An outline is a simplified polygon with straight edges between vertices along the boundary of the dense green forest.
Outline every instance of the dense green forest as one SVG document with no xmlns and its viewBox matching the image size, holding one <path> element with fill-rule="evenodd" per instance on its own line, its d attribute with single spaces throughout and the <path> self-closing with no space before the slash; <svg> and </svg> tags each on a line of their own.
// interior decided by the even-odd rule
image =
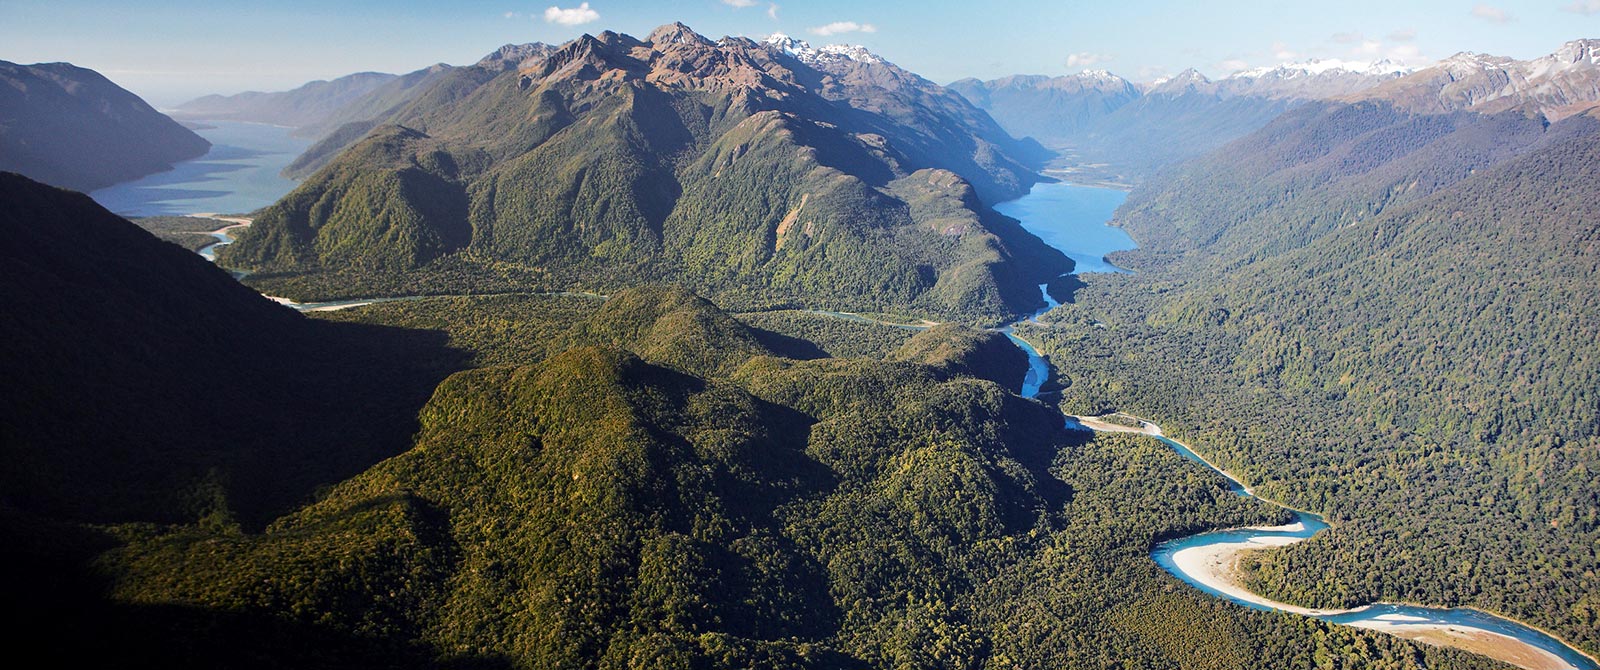
<svg viewBox="0 0 1600 670">
<path fill-rule="evenodd" d="M 1582 116 L 1551 125 L 1519 115 L 1416 117 L 1370 103 L 1301 108 L 1257 134 L 1134 193 L 1118 217 L 1142 247 L 1115 260 L 1138 269 L 1138 276 L 1093 276 L 1070 303 L 1022 333 L 1063 364 L 1062 408 L 1075 414 L 1120 409 L 1155 419 L 1271 498 L 1326 514 L 1334 529 L 1288 549 L 1260 554 L 1248 566 L 1251 587 L 1274 598 L 1311 606 L 1344 606 L 1381 600 L 1478 606 L 1547 628 L 1593 654 L 1600 649 L 1600 364 L 1600 309 L 1594 289 L 1600 279 L 1600 121 Z"/>
<path fill-rule="evenodd" d="M 1066 432 L 1057 410 L 1012 392 L 1027 363 L 1004 337 L 955 325 L 932 328 L 864 357 L 829 357 L 846 332 L 806 322 L 812 315 L 872 334 L 879 326 L 818 315 L 778 314 L 758 331 L 682 288 L 641 287 L 609 296 L 488 296 L 380 304 L 305 318 L 250 293 L 211 265 L 104 212 L 85 198 L 8 177 L 7 262 L 0 298 L 30 319 L 8 337 L 6 366 L 41 382 L 4 398 L 7 461 L 75 468 L 60 480 L 7 478 L 0 503 L 5 568 L 27 578 L 4 594 L 8 606 L 35 613 L 16 629 L 71 664 L 237 667 L 800 667 L 1501 668 L 1484 660 L 1375 633 L 1234 607 L 1181 585 L 1147 558 L 1156 541 L 1216 527 L 1282 521 L 1281 509 L 1232 495 L 1223 480 L 1149 439 Z M 413 436 L 387 454 L 360 444 L 367 437 L 319 409 L 321 403 Z M 46 389 L 92 395 L 96 413 L 116 411 L 118 435 L 74 413 L 71 397 L 38 395 Z M 796 347 L 805 332 L 823 332 L 807 360 L 781 357 L 770 342 Z M 197 410 L 190 432 L 179 416 L 139 416 L 162 404 Z M 147 458 L 184 472 L 193 464 L 213 477 L 173 482 Z M 408 371 L 432 393 L 422 405 L 402 378 L 381 369 Z M 330 355 L 301 361 L 304 338 L 315 339 Z M 216 357 L 191 380 L 184 356 Z M 50 348 L 68 342 L 94 349 L 73 359 Z M 155 504 L 188 493 L 205 505 Z M 294 495 L 258 499 L 252 485 Z M 275 432 L 266 415 L 298 432 Z"/>
<path fill-rule="evenodd" d="M 1222 480 L 1148 439 L 1066 433 L 1054 411 L 969 374 L 994 369 L 978 352 L 1018 351 L 1006 341 L 949 326 L 920 333 L 889 358 L 794 360 L 769 356 L 751 330 L 681 289 L 621 292 L 577 322 L 557 298 L 545 317 L 532 307 L 514 320 L 567 324 L 570 349 L 452 376 L 423 410 L 416 447 L 332 489 L 259 533 L 177 527 L 134 535 L 98 560 L 117 602 L 215 608 L 384 641 L 419 664 L 434 658 L 482 666 L 670 667 L 1203 667 L 1498 667 L 1462 654 L 1423 647 L 1383 635 L 1235 608 L 1183 587 L 1147 559 L 1155 541 L 1213 527 L 1281 521 L 1282 510 L 1231 495 Z M 525 351 L 517 338 L 475 339 L 479 361 Z M 393 320 L 393 304 L 356 309 L 328 318 Z"/>
</svg>

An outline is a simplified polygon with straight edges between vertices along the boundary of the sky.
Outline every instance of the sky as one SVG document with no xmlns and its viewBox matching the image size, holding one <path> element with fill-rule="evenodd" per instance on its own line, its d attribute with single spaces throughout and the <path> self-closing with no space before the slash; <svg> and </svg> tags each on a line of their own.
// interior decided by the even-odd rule
<svg viewBox="0 0 1600 670">
<path fill-rule="evenodd" d="M 1418 67 L 1464 50 L 1528 59 L 1550 53 L 1566 40 L 1600 36 L 1600 0 L 1343 0 L 1325 3 L 1243 0 L 1174 1 L 970 0 L 609 0 L 524 2 L 512 0 L 258 0 L 0 0 L 0 60 L 24 63 L 63 61 L 94 69 L 159 106 L 170 106 L 203 94 L 288 89 L 310 81 L 362 71 L 409 72 L 435 63 L 468 64 L 505 43 L 560 42 L 610 29 L 642 37 L 658 25 L 680 20 L 706 36 L 740 35 L 759 38 L 778 31 L 813 42 L 857 44 L 940 84 L 966 77 L 993 78 L 1018 73 L 1055 75 L 1102 68 L 1143 82 L 1193 67 L 1214 78 L 1248 68 L 1315 57 L 1367 61 L 1385 57 Z"/>
</svg>

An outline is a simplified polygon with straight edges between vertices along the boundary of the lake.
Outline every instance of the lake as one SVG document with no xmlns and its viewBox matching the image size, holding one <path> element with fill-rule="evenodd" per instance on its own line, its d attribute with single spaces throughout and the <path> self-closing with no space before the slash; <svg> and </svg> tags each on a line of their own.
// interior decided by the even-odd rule
<svg viewBox="0 0 1600 670">
<path fill-rule="evenodd" d="M 1025 197 L 995 205 L 994 210 L 1020 221 L 1024 228 L 1073 259 L 1076 264 L 1075 273 L 1092 272 L 1120 272 L 1125 271 L 1104 260 L 1104 256 L 1114 251 L 1134 249 L 1138 246 L 1123 229 L 1107 225 L 1116 209 L 1126 200 L 1127 193 L 1117 190 L 1059 182 L 1036 184 Z"/>
<path fill-rule="evenodd" d="M 250 212 L 273 203 L 293 189 L 297 182 L 281 177 L 279 172 L 309 146 L 310 140 L 290 136 L 291 128 L 244 122 L 208 121 L 200 122 L 209 128 L 195 131 L 213 144 L 211 150 L 204 156 L 177 164 L 172 170 L 90 192 L 90 196 L 111 211 L 129 217 L 175 215 L 203 212 L 229 214 Z"/>
</svg>

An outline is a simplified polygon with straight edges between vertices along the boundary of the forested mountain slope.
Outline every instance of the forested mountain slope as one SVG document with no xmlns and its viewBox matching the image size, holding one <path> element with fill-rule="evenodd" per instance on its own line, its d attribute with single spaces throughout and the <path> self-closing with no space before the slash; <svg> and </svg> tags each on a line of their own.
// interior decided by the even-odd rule
<svg viewBox="0 0 1600 670">
<path fill-rule="evenodd" d="M 1496 667 L 1492 663 L 1375 634 L 1234 608 L 1181 587 L 1147 559 L 1153 541 L 1207 527 L 1276 521 L 1281 511 L 1231 495 L 1222 481 L 1141 438 L 1085 439 L 1064 430 L 1055 411 L 967 374 L 993 337 L 948 327 L 923 333 L 890 358 L 795 361 L 770 356 L 743 325 L 681 289 L 643 288 L 623 291 L 551 340 L 565 343 L 517 364 L 462 372 L 444 381 L 423 411 L 415 448 L 337 486 L 258 533 L 191 527 L 127 533 L 97 560 L 117 610 L 148 615 L 113 635 L 134 658 L 205 663 L 243 658 L 313 667 L 362 665 L 628 668 L 670 663 L 704 668 L 975 667 L 998 663 L 1044 666 L 1130 662 L 1153 668 L 1309 668 L 1331 656 L 1351 667 Z M 452 299 L 459 323 L 474 309 L 505 315 L 506 298 Z M 314 642 L 271 647 L 256 633 L 264 620 Z M 160 607 L 231 612 L 235 620 L 201 625 Z M 344 321 L 406 313 L 403 302 L 337 316 Z M 1020 377 L 1024 360 L 982 370 Z M 476 353 L 521 346 L 509 338 Z M 543 319 L 523 310 L 518 328 Z M 362 659 L 364 644 L 387 650 Z"/>
<path fill-rule="evenodd" d="M 169 169 L 174 163 L 206 154 L 210 143 L 96 72 L 66 63 L 18 64 L 0 61 L 0 170 L 16 172 L 53 185 L 87 191 Z"/>
<path fill-rule="evenodd" d="M 1097 279 L 1035 334 L 1049 350 L 1085 354 L 1085 369 L 1069 373 L 1063 404 L 1078 412 L 1118 408 L 1153 417 L 1212 450 L 1213 457 L 1270 497 L 1328 514 L 1334 530 L 1286 550 L 1262 555 L 1249 567 L 1254 586 L 1267 595 L 1308 605 L 1337 606 L 1383 600 L 1483 607 L 1549 628 L 1592 653 L 1600 649 L 1600 487 L 1594 474 L 1600 467 L 1600 348 L 1600 309 L 1594 288 L 1600 280 L 1600 125 L 1591 112 L 1553 123 L 1519 114 L 1412 114 L 1381 102 L 1303 106 L 1260 131 L 1135 192 L 1117 218 L 1142 245 L 1118 259 L 1141 274 Z"/>
<path fill-rule="evenodd" d="M 288 91 L 268 92 L 251 91 L 227 96 L 209 95 L 179 105 L 174 112 L 179 118 L 251 121 L 293 127 L 295 135 L 317 139 L 317 143 L 285 170 L 287 176 L 304 177 L 376 126 L 380 120 L 395 113 L 414 98 L 423 94 L 448 73 L 459 68 L 441 63 L 399 75 L 385 73 L 361 72 L 325 81 L 313 81 Z M 470 67 L 496 72 L 517 67 L 528 61 L 546 55 L 555 48 L 541 43 L 506 44 Z"/>
<path fill-rule="evenodd" d="M 251 282 L 294 297 L 583 286 L 604 290 L 644 280 L 682 281 L 728 305 L 804 304 L 855 309 L 908 308 L 993 322 L 1038 304 L 1037 285 L 1070 267 L 1070 261 L 986 205 L 1019 195 L 1034 182 L 1035 148 L 1016 141 L 961 97 L 871 55 L 811 50 L 791 42 L 758 43 L 737 37 L 714 42 L 674 24 L 642 41 L 613 33 L 583 37 L 514 69 L 458 68 L 261 215 L 221 259 L 224 264 L 256 271 Z"/>
</svg>

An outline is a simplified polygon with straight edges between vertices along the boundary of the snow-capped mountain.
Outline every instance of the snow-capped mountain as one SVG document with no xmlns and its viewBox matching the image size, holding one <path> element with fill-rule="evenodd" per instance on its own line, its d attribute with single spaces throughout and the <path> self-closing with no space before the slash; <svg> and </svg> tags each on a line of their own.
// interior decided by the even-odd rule
<svg viewBox="0 0 1600 670">
<path fill-rule="evenodd" d="M 1207 92 L 1212 85 L 1211 80 L 1194 68 L 1189 68 L 1174 76 L 1161 78 L 1151 82 L 1146 88 L 1145 94 L 1158 94 L 1175 95 L 1198 92 Z"/>
<path fill-rule="evenodd" d="M 1360 92 L 1409 73 L 1412 69 L 1388 60 L 1373 62 L 1348 61 L 1336 59 L 1314 59 L 1308 61 L 1276 65 L 1237 72 L 1216 82 L 1215 90 L 1218 94 L 1227 96 L 1242 95 L 1310 100 L 1336 98 Z"/>
<path fill-rule="evenodd" d="M 1374 62 L 1352 61 L 1337 59 L 1312 59 L 1307 61 L 1267 66 L 1235 73 L 1229 78 L 1264 78 L 1291 79 L 1313 77 L 1326 74 L 1358 74 L 1372 76 L 1386 76 L 1411 73 L 1414 69 L 1385 59 Z"/>
<path fill-rule="evenodd" d="M 810 65 L 819 65 L 830 61 L 845 60 L 874 64 L 887 62 L 860 45 L 836 44 L 814 47 L 806 41 L 793 38 L 781 33 L 775 33 L 764 40 L 764 44 L 788 54 Z"/>
<path fill-rule="evenodd" d="M 1467 52 L 1459 53 L 1436 64 L 1362 93 L 1357 99 L 1383 99 L 1417 112 L 1432 113 L 1468 110 L 1486 113 L 1514 110 L 1542 114 L 1554 120 L 1577 113 L 1600 102 L 1600 39 L 1584 39 L 1567 42 L 1550 55 L 1526 61 L 1500 56 Z"/>
</svg>

